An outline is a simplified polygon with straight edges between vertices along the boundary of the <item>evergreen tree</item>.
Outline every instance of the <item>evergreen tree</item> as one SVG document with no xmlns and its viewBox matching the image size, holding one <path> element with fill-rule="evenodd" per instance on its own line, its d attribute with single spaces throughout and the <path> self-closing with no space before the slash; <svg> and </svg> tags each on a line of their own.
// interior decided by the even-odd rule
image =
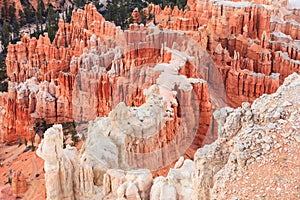
<svg viewBox="0 0 300 200">
<path fill-rule="evenodd" d="M 1 37 L 2 43 L 5 48 L 5 51 L 8 45 L 10 40 L 10 36 L 11 28 L 9 23 L 8 22 L 4 22 L 3 25 L 3 29 L 1 33 Z"/>
<path fill-rule="evenodd" d="M 8 9 L 7 4 L 8 6 L 7 0 L 3 0 L 3 5 L 4 5 L 1 10 L 1 18 L 4 20 L 9 20 L 7 19 L 8 17 Z"/>
<path fill-rule="evenodd" d="M 31 4 L 27 4 L 25 7 L 24 12 L 26 18 L 26 22 L 29 23 L 33 22 L 35 16 L 33 10 L 30 5 Z"/>
<path fill-rule="evenodd" d="M 47 29 L 48 35 L 51 41 L 53 41 L 53 40 L 55 36 L 55 32 L 57 31 L 58 27 L 58 15 L 54 10 L 52 5 L 50 5 L 48 9 L 47 22 Z"/>
<path fill-rule="evenodd" d="M 0 55 L 0 69 L 3 69 L 5 66 L 3 57 Z"/>
<path fill-rule="evenodd" d="M 43 22 L 43 19 L 45 8 L 44 4 L 42 0 L 39 0 L 38 3 L 37 11 L 36 16 L 37 16 L 37 20 L 41 23 Z"/>
<path fill-rule="evenodd" d="M 15 3 L 11 4 L 13 5 L 10 5 L 8 10 L 9 10 L 8 14 L 9 14 L 8 18 L 9 16 L 9 22 L 11 23 L 15 23 L 16 21 L 16 12 Z"/>
<path fill-rule="evenodd" d="M 73 6 L 69 6 L 67 10 L 66 11 L 66 19 L 65 19 L 67 23 L 68 21 L 68 24 L 71 20 L 73 9 L 74 9 Z"/>
<path fill-rule="evenodd" d="M 103 12 L 105 18 L 109 21 L 111 21 L 113 22 L 117 25 L 122 27 L 123 29 L 127 29 L 131 21 L 130 22 L 132 11 L 136 8 L 138 8 L 140 10 L 148 5 L 143 1 L 141 0 L 129 1 L 131 0 L 112 0 L 108 2 L 107 10 L 104 14 Z"/>
<path fill-rule="evenodd" d="M 84 0 L 75 0 L 75 4 L 77 8 L 82 8 L 84 6 L 85 2 Z"/>
<path fill-rule="evenodd" d="M 17 39 L 19 39 L 20 33 L 20 25 L 18 21 L 16 21 L 13 26 L 14 40 Z"/>
<path fill-rule="evenodd" d="M 24 26 L 26 23 L 26 18 L 24 12 L 21 10 L 17 11 L 19 12 L 19 16 L 20 20 L 19 19 L 20 23 L 20 26 Z"/>
</svg>

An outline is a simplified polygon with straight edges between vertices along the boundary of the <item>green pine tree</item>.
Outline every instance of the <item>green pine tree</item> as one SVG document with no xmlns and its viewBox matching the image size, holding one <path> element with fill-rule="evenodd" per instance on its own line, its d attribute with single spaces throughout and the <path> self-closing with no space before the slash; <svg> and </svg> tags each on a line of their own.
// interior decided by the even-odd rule
<svg viewBox="0 0 300 200">
<path fill-rule="evenodd" d="M 6 49 L 8 45 L 10 40 L 10 36 L 11 28 L 10 24 L 6 22 L 4 22 L 3 25 L 3 29 L 1 33 L 1 35 L 2 43 L 5 48 Z"/>
<path fill-rule="evenodd" d="M 55 34 L 58 28 L 58 15 L 54 10 L 52 5 L 50 5 L 48 9 L 47 22 L 46 21 L 47 27 L 48 36 L 52 42 L 55 36 Z"/>
</svg>

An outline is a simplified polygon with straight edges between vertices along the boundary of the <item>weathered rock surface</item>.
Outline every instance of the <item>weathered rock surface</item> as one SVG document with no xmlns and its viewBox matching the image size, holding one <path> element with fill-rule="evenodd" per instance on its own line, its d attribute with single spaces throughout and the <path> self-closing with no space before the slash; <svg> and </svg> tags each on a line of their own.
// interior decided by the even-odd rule
<svg viewBox="0 0 300 200">
<path fill-rule="evenodd" d="M 16 44 L 9 46 L 6 62 L 10 79 L 8 92 L 0 95 L 0 143 L 15 142 L 20 138 L 31 138 L 34 134 L 34 124 L 42 118 L 50 124 L 76 121 L 80 124 L 93 120 L 89 125 L 88 138 L 80 153 L 70 147 L 62 149 L 61 128 L 56 126 L 49 130 L 37 153 L 45 160 L 46 182 L 49 198 L 68 198 L 97 199 L 104 194 L 111 198 L 148 199 L 150 179 L 148 170 L 134 171 L 139 168 L 149 168 L 155 176 L 164 174 L 180 156 L 192 159 L 197 148 L 218 138 L 211 146 L 206 146 L 199 150 L 195 157 L 195 171 L 193 175 L 194 186 L 189 185 L 192 161 L 186 160 L 186 165 L 182 169 L 178 166 L 165 178 L 161 177 L 154 181 L 153 196 L 163 199 L 167 193 L 174 195 L 169 198 L 189 199 L 186 194 L 194 187 L 195 198 L 212 198 L 243 197 L 242 190 L 238 193 L 232 184 L 228 184 L 227 178 L 244 176 L 248 168 L 255 172 L 257 159 L 267 163 L 272 163 L 272 155 L 268 158 L 269 153 L 275 149 L 275 140 L 267 129 L 281 128 L 278 132 L 290 125 L 291 109 L 297 110 L 296 96 L 278 92 L 274 97 L 278 104 L 268 104 L 256 105 L 260 100 L 255 101 L 252 107 L 246 101 L 252 102 L 263 94 L 275 92 L 287 76 L 294 72 L 299 72 L 299 14 L 298 10 L 288 10 L 280 5 L 287 5 L 286 1 L 278 1 L 257 0 L 253 2 L 227 1 L 197 1 L 189 0 L 185 10 L 167 7 L 163 10 L 158 6 L 151 4 L 148 10 L 154 15 L 157 27 L 150 23 L 146 26 L 134 24 L 128 30 L 124 31 L 104 19 L 92 5 L 87 5 L 84 10 L 80 9 L 73 13 L 71 23 L 59 22 L 59 29 L 52 44 L 46 34 L 36 39 L 26 35 Z M 297 134 L 292 142 L 287 139 L 278 140 L 285 154 L 277 153 L 282 156 L 291 155 L 291 162 L 297 162 L 297 155 L 288 154 L 287 146 L 291 143 L 291 148 L 298 151 L 295 141 L 299 140 Z M 288 180 L 295 174 L 289 173 L 279 185 L 278 193 L 289 186 L 294 187 Z M 147 176 L 145 183 L 118 177 L 130 173 L 137 174 L 134 179 Z M 228 107 L 215 113 L 215 121 L 212 116 L 213 110 L 223 107 L 227 96 L 227 105 L 235 107 L 243 106 L 235 110 Z M 293 80 L 293 87 L 287 83 L 283 88 L 298 91 L 297 81 Z M 236 178 L 235 182 L 247 185 L 248 179 Z M 248 144 L 247 131 L 256 138 Z M 252 199 L 259 198 L 252 193 L 248 193 Z M 276 191 L 269 197 L 278 198 Z M 108 170 L 122 167 L 121 171 Z M 284 137 L 289 134 L 284 133 L 278 137 Z M 229 185 L 225 189 L 221 185 Z M 290 193 L 296 197 L 298 193 Z M 193 37 L 194 41 L 186 40 Z M 261 184 L 261 191 L 265 191 Z M 266 192 L 262 196 L 270 195 Z M 265 96 L 260 99 L 270 98 Z M 269 172 L 276 175 L 274 171 Z"/>
<path fill-rule="evenodd" d="M 298 135 L 299 129 L 299 99 L 295 96 L 300 90 L 300 76 L 292 73 L 285 81 L 281 87 L 273 95 L 264 95 L 253 102 L 252 107 L 249 103 L 245 103 L 240 107 L 236 109 L 228 108 L 224 108 L 214 114 L 219 124 L 218 139 L 212 144 L 199 149 L 195 155 L 195 169 L 193 176 L 194 199 L 230 199 L 235 198 L 239 199 L 245 197 L 251 199 L 261 197 L 273 199 L 280 198 L 290 198 L 295 199 L 299 197 L 300 193 L 296 188 L 298 179 L 296 177 L 300 170 L 299 166 L 294 165 L 298 162 L 299 156 L 293 152 L 299 151 Z M 283 188 L 285 188 L 285 193 L 281 193 Z M 275 180 L 280 176 L 280 180 Z"/>
<path fill-rule="evenodd" d="M 58 135 L 62 135 L 60 126 L 56 125 L 52 128 L 48 129 L 37 153 L 45 159 L 47 193 L 54 198 L 58 196 L 57 192 L 62 185 L 55 189 L 57 185 L 52 178 L 68 173 L 73 169 L 75 170 L 71 179 L 75 181 L 73 185 L 76 199 L 103 197 L 111 199 L 221 199 L 249 197 L 251 199 L 258 197 L 278 198 L 283 197 L 297 199 L 300 194 L 296 188 L 299 181 L 297 175 L 300 169 L 296 164 L 299 158 L 298 154 L 294 154 L 299 151 L 299 113 L 300 103 L 294 94 L 300 92 L 300 76 L 296 74 L 291 74 L 277 92 L 271 95 L 264 95 L 253 102 L 252 106 L 248 103 L 243 103 L 242 107 L 234 109 L 227 107 L 215 112 L 214 116 L 218 122 L 218 140 L 197 150 L 194 161 L 181 157 L 171 169 L 166 177 L 157 177 L 153 180 L 151 172 L 147 169 L 129 170 L 116 169 L 122 167 L 124 151 L 117 151 L 124 140 L 121 136 L 126 127 L 115 129 L 116 124 L 107 125 L 108 118 L 99 119 L 91 123 L 89 129 L 89 138 L 86 142 L 84 147 L 76 158 L 76 149 L 71 155 L 68 148 L 64 149 L 56 147 L 57 143 L 62 147 L 62 141 Z M 65 189 L 72 189 L 72 184 L 63 182 Z M 66 167 L 67 163 L 65 159 L 71 159 L 70 167 Z M 99 148 L 100 143 L 105 142 L 105 148 Z M 114 140 L 117 129 L 119 141 Z M 58 139 L 49 140 L 49 134 Z M 262 174 L 261 169 L 267 170 L 268 174 Z M 112 132 L 108 132 L 107 127 L 113 127 Z M 61 153 L 61 159 L 57 162 L 56 158 Z M 117 113 L 124 116 L 120 110 L 116 108 Z M 113 110 L 109 117 L 116 114 Z M 69 180 L 67 174 L 63 180 Z M 47 152 L 53 152 L 47 156 Z M 286 192 L 282 193 L 284 187 Z"/>
<path fill-rule="evenodd" d="M 88 137 L 81 150 L 80 154 L 77 154 L 75 149 L 68 146 L 63 150 L 63 135 L 61 125 L 55 125 L 46 131 L 37 151 L 38 155 L 45 160 L 45 176 L 48 199 L 65 198 L 95 198 L 100 195 L 98 187 L 104 182 L 104 195 L 114 195 L 119 199 L 125 198 L 132 199 L 149 199 L 150 187 L 152 183 L 152 176 L 151 171 L 157 171 L 164 167 L 173 163 L 181 155 L 185 154 L 193 144 L 195 137 L 198 133 L 199 118 L 200 110 L 194 110 L 194 115 L 185 109 L 199 106 L 199 101 L 186 101 L 190 104 L 179 106 L 181 98 L 176 99 L 177 92 L 183 92 L 183 101 L 193 96 L 193 85 L 203 85 L 207 84 L 201 79 L 191 78 L 179 74 L 179 70 L 183 68 L 188 60 L 189 56 L 176 50 L 165 48 L 166 53 L 170 55 L 170 62 L 158 64 L 153 69 L 159 73 L 155 84 L 144 91 L 145 101 L 142 105 L 129 107 L 122 101 L 109 113 L 108 117 L 102 117 L 90 122 L 88 132 Z M 120 168 L 128 172 L 112 172 L 106 170 Z M 114 173 L 124 174 L 125 179 L 113 177 Z M 132 171 L 132 169 L 147 168 L 147 170 Z M 184 126 L 178 126 L 179 119 Z M 179 108 L 181 115 L 177 114 Z M 119 186 L 114 186 L 116 181 Z M 168 135 L 171 131 L 172 135 Z"/>
<path fill-rule="evenodd" d="M 103 187 L 103 195 L 107 198 L 114 198 L 119 200 L 124 199 L 134 199 L 136 200 L 141 199 L 141 200 L 145 199 L 149 199 L 150 191 L 152 184 L 153 179 L 150 170 L 143 169 L 128 171 L 127 172 L 119 169 L 109 169 L 104 176 Z"/>
<path fill-rule="evenodd" d="M 1 186 L 0 193 L 0 197 L 1 199 L 10 200 L 16 200 L 16 197 L 12 194 L 14 193 L 10 190 L 10 186 L 6 185 L 8 186 L 2 187 Z"/>
<path fill-rule="evenodd" d="M 174 167 L 175 168 L 171 168 L 167 176 L 168 177 L 164 177 L 160 176 L 154 179 L 154 181 L 153 185 L 151 189 L 150 199 L 153 200 L 158 199 L 156 200 L 172 199 L 177 200 L 175 199 L 184 200 L 190 199 L 193 192 L 192 183 L 191 185 L 192 178 L 192 174 L 195 169 L 194 163 L 193 161 L 188 159 L 186 161 L 182 156 L 176 163 Z"/>
<path fill-rule="evenodd" d="M 210 126 L 211 122 L 212 103 L 217 109 L 222 103 L 226 94 L 222 89 L 222 81 L 216 70 L 208 69 L 209 58 L 207 54 L 196 48 L 192 48 L 194 43 L 186 42 L 186 38 L 179 34 L 160 30 L 152 25 L 148 27 L 138 26 L 131 26 L 130 30 L 122 32 L 112 24 L 108 22 L 96 11 L 94 6 L 88 5 L 85 10 L 79 10 L 73 13 L 72 21 L 70 25 L 60 21 L 59 30 L 53 44 L 50 44 L 48 36 L 41 36 L 38 40 L 24 36 L 18 44 L 9 46 L 9 51 L 6 63 L 8 67 L 8 75 L 12 78 L 8 94 L 3 94 L 3 110 L 2 115 L 3 127 L 1 137 L 3 142 L 16 142 L 19 136 L 28 138 L 33 136 L 33 124 L 40 119 L 46 120 L 48 124 L 68 122 L 75 120 L 77 122 L 86 122 L 100 116 L 105 116 L 120 102 L 124 102 L 128 105 L 141 105 L 146 101 L 142 91 L 155 83 L 158 75 L 152 68 L 158 63 L 171 63 L 172 54 L 167 48 L 185 52 L 191 57 L 181 67 L 180 74 L 185 75 L 190 78 L 194 90 L 189 94 L 185 92 L 179 92 L 175 98 L 179 98 L 181 109 L 185 109 L 186 113 L 196 109 L 200 115 L 196 114 L 192 117 L 200 119 L 200 123 L 191 121 L 199 126 L 193 148 L 188 153 L 189 157 L 193 156 L 194 152 L 203 142 L 208 131 L 215 132 Z M 175 123 L 167 122 L 168 126 L 163 130 L 158 138 L 150 140 L 142 145 L 142 151 L 150 151 L 155 145 L 156 141 L 175 130 L 181 114 L 175 108 Z M 211 102 L 208 91 L 210 86 L 217 91 L 215 97 L 219 102 Z M 162 142 L 162 146 L 172 140 L 173 136 L 167 136 L 166 141 Z M 203 77 L 208 83 L 196 81 L 198 77 Z M 22 118 L 14 113 L 22 108 Z M 195 103 L 191 102 L 191 95 L 196 97 Z M 15 102 L 16 92 L 19 98 Z M 85 31 L 84 27 L 88 27 L 89 31 Z M 7 103 L 7 98 L 13 99 Z M 81 21 L 82 17 L 88 20 Z M 173 63 L 178 64 L 176 59 Z M 210 136 L 210 141 L 214 138 Z"/>
<path fill-rule="evenodd" d="M 131 92 L 132 96 L 123 98 L 120 93 L 117 99 L 126 100 L 127 104 L 141 105 L 144 101 L 142 91 L 153 83 L 146 70 L 139 68 L 138 66 L 152 63 L 155 64 L 167 59 L 165 54 L 160 54 L 162 44 L 167 43 L 167 47 L 176 46 L 174 41 L 184 48 L 175 38 L 180 34 L 160 34 L 161 38 L 154 34 L 158 31 L 150 26 L 143 26 L 132 25 L 129 30 L 123 31 L 103 18 L 92 5 L 87 5 L 84 10 L 80 9 L 73 13 L 70 25 L 59 20 L 59 29 L 54 40 L 51 44 L 47 34 L 36 39 L 25 35 L 19 43 L 9 46 L 6 62 L 11 84 L 9 95 L 3 93 L 1 103 L 3 112 L 1 112 L 2 127 L 0 137 L 1 142 L 15 142 L 19 135 L 28 138 L 33 135 L 33 125 L 40 119 L 44 119 L 50 123 L 56 123 L 92 120 L 96 117 L 106 115 L 118 104 L 113 102 L 111 96 L 117 93 Z M 201 77 L 208 81 L 209 88 L 215 86 L 210 81 L 215 79 L 220 72 L 226 90 L 227 104 L 234 107 L 240 106 L 242 102 L 247 101 L 251 102 L 263 94 L 275 92 L 285 77 L 294 72 L 299 72 L 299 45 L 297 41 L 297 31 L 299 15 L 295 10 L 290 10 L 279 5 L 287 5 L 287 1 L 274 2 L 264 1 L 245 2 L 215 1 L 195 1 L 189 0 L 185 11 L 174 8 L 167 7 L 163 10 L 158 6 L 151 4 L 144 12 L 150 12 L 154 17 L 158 27 L 174 30 L 192 38 L 207 51 L 215 63 L 217 70 L 211 74 L 211 64 L 192 63 L 196 66 L 204 66 L 201 70 Z M 18 84 L 24 83 L 28 78 L 36 77 L 36 82 L 40 89 L 37 94 L 28 93 L 31 106 L 28 111 L 27 100 L 17 100 L 13 94 Z M 118 76 L 131 76 L 125 73 L 130 71 L 133 79 L 134 73 L 138 74 L 142 70 L 145 78 L 139 78 L 139 82 L 148 82 L 143 86 L 139 85 L 139 89 L 122 88 Z M 182 70 L 190 77 L 194 76 L 190 67 L 187 63 L 188 70 Z M 92 79 L 96 82 L 89 82 L 85 79 Z M 95 76 L 92 72 L 96 71 L 100 72 Z M 134 17 L 138 20 L 138 12 Z M 289 19 L 296 20 L 292 24 Z M 195 51 L 191 48 L 184 50 Z M 164 22 L 165 17 L 170 20 Z M 108 71 L 110 76 L 105 75 Z M 18 114 L 21 110 L 23 114 Z M 205 121 L 209 121 L 207 116 Z"/>
<path fill-rule="evenodd" d="M 26 178 L 22 172 L 23 171 L 18 171 L 14 173 L 12 177 L 11 189 L 14 194 L 18 197 L 24 196 L 23 195 L 27 190 L 28 187 L 27 184 Z"/>
<path fill-rule="evenodd" d="M 228 105 L 235 107 L 240 106 L 242 102 L 249 101 L 251 102 L 260 96 L 265 93 L 269 94 L 275 92 L 285 77 L 294 72 L 299 72 L 298 54 L 299 44 L 295 41 L 298 37 L 297 32 L 299 25 L 299 16 L 295 11 L 287 9 L 288 1 L 262 1 L 260 0 L 252 2 L 230 1 L 198 1 L 188 0 L 187 5 L 188 9 L 183 12 L 177 12 L 177 8 L 172 9 L 167 7 L 163 10 L 151 4 L 151 14 L 155 15 L 155 21 L 159 27 L 180 31 L 196 40 L 210 53 L 214 60 L 222 75 L 227 95 Z M 292 22 L 287 19 L 296 20 Z"/>
<path fill-rule="evenodd" d="M 74 191 L 75 187 L 83 187 L 88 190 L 93 188 L 89 187 L 90 183 L 94 181 L 90 175 L 90 171 L 82 169 L 81 168 L 80 173 L 78 168 L 74 168 L 74 163 L 78 164 L 77 161 L 77 153 L 76 148 L 69 147 L 69 146 L 65 149 L 63 149 L 63 134 L 61 125 L 55 125 L 49 129 L 45 132 L 44 137 L 37 151 L 37 155 L 45 160 L 44 166 L 45 172 L 45 176 L 47 192 L 47 199 L 64 199 L 62 198 L 74 199 Z M 79 184 L 79 173 L 81 174 L 82 181 L 82 185 Z M 83 185 L 86 182 L 87 185 Z M 77 178 L 75 173 L 77 173 Z"/>
</svg>

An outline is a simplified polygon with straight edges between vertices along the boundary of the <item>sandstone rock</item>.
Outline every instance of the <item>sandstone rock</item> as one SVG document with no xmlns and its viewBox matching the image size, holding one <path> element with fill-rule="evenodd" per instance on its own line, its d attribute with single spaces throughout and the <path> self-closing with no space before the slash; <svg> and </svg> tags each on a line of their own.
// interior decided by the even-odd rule
<svg viewBox="0 0 300 200">
<path fill-rule="evenodd" d="M 50 198 L 58 198 L 63 195 L 67 195 L 71 198 L 76 197 L 93 198 L 97 194 L 97 187 L 102 185 L 102 180 L 105 188 L 103 191 L 104 195 L 112 194 L 119 198 L 147 199 L 149 195 L 152 179 L 151 171 L 131 171 L 129 170 L 147 166 L 154 171 L 171 164 L 177 157 L 172 153 L 177 150 L 179 154 L 184 154 L 193 143 L 194 137 L 183 140 L 189 132 L 185 129 L 178 130 L 177 119 L 178 121 L 177 110 L 178 103 L 175 97 L 177 93 L 175 90 L 176 86 L 184 99 L 178 98 L 181 102 L 181 122 L 189 125 L 181 127 L 197 127 L 199 123 L 198 119 L 197 106 L 203 102 L 209 101 L 208 96 L 204 95 L 195 101 L 191 101 L 194 86 L 200 94 L 207 90 L 204 80 L 191 78 L 179 74 L 179 70 L 183 68 L 190 57 L 178 51 L 165 47 L 165 53 L 170 56 L 169 63 L 157 64 L 154 70 L 161 74 L 157 78 L 156 83 L 151 86 L 144 92 L 145 102 L 139 106 L 126 107 L 125 103 L 120 103 L 109 113 L 108 117 L 102 117 L 90 122 L 88 132 L 88 137 L 78 156 L 70 147 L 62 150 L 62 137 L 61 126 L 56 125 L 46 131 L 45 138 L 41 143 L 37 152 L 45 161 L 46 181 L 47 193 L 51 193 Z M 38 98 L 42 98 L 49 102 L 56 101 L 52 95 L 58 95 L 49 83 L 44 82 L 37 94 Z M 64 174 L 74 173 L 74 183 L 67 179 L 66 183 L 57 181 L 61 178 L 60 171 Z M 194 111 L 195 116 L 187 118 L 186 114 L 190 110 L 189 105 L 196 106 Z M 110 168 L 121 168 L 129 171 L 114 173 L 118 175 L 111 175 Z M 187 175 L 182 175 L 184 180 L 176 180 L 185 187 L 187 179 L 191 178 Z M 179 189 L 185 197 L 190 189 L 183 188 Z M 191 167 L 190 163 L 186 160 L 181 168 Z M 211 111 L 210 104 L 204 104 L 207 112 Z M 58 193 L 64 184 L 67 186 L 62 194 Z M 160 141 L 162 149 L 156 146 L 157 141 Z M 167 154 L 170 160 L 162 160 Z M 168 131 L 175 134 L 167 136 Z M 73 188 L 74 193 L 67 193 Z M 57 155 L 52 153 L 56 148 Z M 174 140 L 179 142 L 176 147 Z M 100 75 L 107 70 L 100 71 Z M 54 181 L 59 184 L 50 184 Z M 87 70 L 91 65 L 86 65 Z M 41 105 L 37 104 L 39 110 Z M 175 171 L 171 173 L 175 173 L 182 173 Z M 37 109 L 37 113 L 42 113 Z M 48 139 L 53 137 L 57 139 Z M 75 163 L 79 163 L 76 167 Z"/>
<path fill-rule="evenodd" d="M 163 9 L 152 4 L 142 12 L 153 15 L 157 26 L 151 24 L 143 26 L 131 25 L 129 30 L 122 31 L 99 14 L 93 4 L 73 12 L 70 24 L 59 21 L 59 29 L 52 44 L 47 34 L 38 38 L 30 38 L 27 34 L 16 44 L 9 45 L 6 63 L 10 80 L 8 92 L 0 94 L 0 142 L 16 142 L 19 137 L 31 138 L 34 134 L 33 125 L 40 119 L 45 119 L 47 123 L 82 122 L 90 121 L 87 140 L 79 153 L 72 147 L 62 148 L 62 128 L 56 125 L 47 131 L 37 153 L 45 160 L 46 183 L 48 198 L 97 199 L 104 196 L 122 199 L 148 199 L 152 180 L 150 170 L 132 170 L 148 167 L 155 176 L 165 173 L 180 156 L 193 157 L 197 148 L 218 138 L 216 142 L 197 151 L 194 162 L 181 158 L 170 171 L 167 177 L 157 177 L 151 190 L 151 199 L 191 199 L 190 192 L 197 199 L 222 199 L 239 198 L 231 188 L 222 187 L 243 177 L 256 177 L 249 175 L 243 176 L 248 168 L 270 162 L 265 158 L 278 159 L 274 151 L 289 153 L 299 141 L 297 120 L 297 101 L 290 90 L 297 94 L 298 78 L 295 74 L 288 79 L 275 95 L 259 97 L 264 94 L 275 92 L 285 77 L 294 72 L 299 72 L 299 14 L 297 10 L 289 11 L 282 7 L 286 2 L 259 0 L 251 1 L 200 1 L 188 0 L 186 10 L 173 9 L 168 6 Z M 212 119 L 212 110 L 223 107 L 226 96 L 228 105 L 241 108 L 234 110 L 228 107 L 216 112 Z M 138 23 L 140 17 L 136 9 L 132 16 Z M 281 133 L 293 123 L 294 128 Z M 244 101 L 255 102 L 251 106 Z M 291 156 L 292 162 L 297 160 L 295 156 Z M 185 38 L 194 38 L 193 42 Z M 274 193 L 274 199 L 280 197 Z M 200 44 L 203 49 L 197 48 Z"/>
<path fill-rule="evenodd" d="M 2 187 L 0 191 L 0 198 L 3 199 L 12 200 L 16 200 L 16 198 L 13 193 L 10 189 L 10 186 L 4 186 L 6 187 Z"/>
<path fill-rule="evenodd" d="M 27 187 L 27 182 L 25 177 L 22 173 L 21 171 L 17 171 L 19 172 L 15 172 L 12 177 L 12 181 L 11 188 L 12 192 L 18 197 L 21 197 L 23 193 L 24 194 L 27 190 L 28 186 Z"/>
<path fill-rule="evenodd" d="M 110 169 L 105 176 L 109 177 L 110 181 L 112 182 L 107 182 L 111 187 L 111 191 L 103 195 L 107 195 L 111 193 L 118 199 L 149 199 L 150 189 L 152 185 L 152 175 L 150 171 L 148 170 L 143 170 L 125 171 L 120 170 Z M 104 189 L 104 190 L 109 191 L 105 186 L 108 184 L 104 184 Z"/>
<path fill-rule="evenodd" d="M 83 171 L 77 172 L 78 168 L 74 168 L 74 164 L 77 163 L 77 153 L 75 149 L 70 147 L 63 149 L 63 134 L 61 125 L 55 125 L 44 133 L 44 138 L 39 146 L 37 151 L 37 155 L 45 160 L 45 165 L 44 163 L 46 185 L 47 195 L 47 199 L 59 199 L 64 198 L 75 199 L 74 189 L 76 187 L 84 187 L 83 185 L 79 185 L 77 174 Z M 89 176 L 85 176 L 84 177 L 82 173 L 83 182 L 88 180 L 92 181 Z"/>
<path fill-rule="evenodd" d="M 153 185 L 151 189 L 150 199 L 160 199 L 158 200 L 167 199 L 189 199 L 191 198 L 191 194 L 193 191 L 191 183 L 192 174 L 194 170 L 194 162 L 190 160 L 185 160 L 184 162 L 182 161 L 183 157 L 181 157 L 179 161 L 174 165 L 178 166 L 183 165 L 179 168 L 175 168 L 173 169 L 171 168 L 169 172 L 167 177 L 158 177 L 154 179 L 154 181 Z"/>
<path fill-rule="evenodd" d="M 230 193 L 227 190 L 232 187 L 227 184 L 225 189 L 224 182 L 237 182 L 248 173 L 256 172 L 258 163 L 268 163 L 274 165 L 272 157 L 277 155 L 276 149 L 283 144 L 294 141 L 291 145 L 295 149 L 297 142 L 291 139 L 288 142 L 286 139 L 281 140 L 277 137 L 288 138 L 293 131 L 282 132 L 277 126 L 286 126 L 290 122 L 295 123 L 295 118 L 290 118 L 292 111 L 298 106 L 293 104 L 299 101 L 292 94 L 300 89 L 296 86 L 300 79 L 298 75 L 294 74 L 287 78 L 283 86 L 280 87 L 277 92 L 271 95 L 265 95 L 255 100 L 250 109 L 249 104 L 243 104 L 242 108 L 238 108 L 227 114 L 226 109 L 216 112 L 215 115 L 220 123 L 219 132 L 219 138 L 212 144 L 199 149 L 195 155 L 195 170 L 193 174 L 194 199 L 202 198 L 207 199 L 227 199 L 233 196 L 234 192 Z M 286 107 L 284 115 L 280 115 L 280 119 L 271 115 L 284 107 L 285 99 L 289 99 L 293 108 Z M 271 132 L 263 128 L 270 123 L 276 124 Z M 261 192 L 267 192 L 267 185 L 262 185 L 258 183 L 260 187 Z M 249 189 L 243 190 L 235 190 L 241 196 L 245 195 L 246 190 L 249 192 Z M 269 169 L 269 173 L 276 172 L 275 166 Z M 262 179 L 268 182 L 272 177 L 267 176 Z M 269 194 L 274 197 L 279 194 L 275 193 Z M 297 195 L 294 191 L 292 195 Z M 276 102 L 272 101 L 275 97 Z M 231 127 L 229 130 L 225 127 Z M 243 184 L 246 182 L 242 180 Z"/>
<path fill-rule="evenodd" d="M 229 105 L 235 107 L 245 101 L 252 101 L 256 98 L 264 93 L 274 93 L 285 77 L 296 71 L 298 67 L 294 65 L 294 61 L 299 59 L 293 54 L 285 55 L 282 53 L 287 51 L 286 47 L 281 48 L 279 42 L 285 37 L 284 33 L 288 35 L 285 28 L 282 29 L 281 22 L 276 17 L 272 18 L 272 15 L 276 16 L 281 14 L 274 12 L 273 14 L 270 9 L 272 6 L 277 9 L 279 4 L 262 1 L 257 1 L 252 3 L 246 2 L 231 2 L 187 1 L 189 11 L 182 14 L 180 18 L 167 12 L 162 11 L 155 13 L 155 19 L 159 26 L 170 29 L 183 31 L 187 34 L 192 36 L 205 48 L 212 53 L 218 67 L 225 83 Z M 259 86 L 252 89 L 253 85 L 239 90 L 232 90 L 237 86 L 231 87 L 239 81 L 238 86 L 251 84 Z M 284 34 L 275 34 L 277 38 L 273 37 L 270 41 L 269 37 L 270 33 L 275 30 L 275 26 L 277 31 L 283 29 Z M 217 46 L 220 47 L 220 43 L 224 49 L 225 48 L 229 50 L 230 55 L 223 53 L 222 50 L 217 53 L 214 52 Z M 193 20 L 197 22 L 188 29 L 181 25 L 183 20 L 188 23 Z M 237 50 L 241 56 L 234 58 L 234 50 Z M 257 23 L 257 18 L 263 23 L 256 27 L 253 25 Z M 263 81 L 258 78 L 256 73 L 262 73 Z M 162 19 L 167 17 L 169 20 L 166 24 Z M 229 63 L 228 59 L 230 56 L 232 60 L 239 60 Z M 273 73 L 280 73 L 279 80 Z M 257 4 L 268 4 L 263 8 Z M 260 37 L 260 44 L 254 40 Z M 263 89 L 260 85 L 269 85 Z M 242 70 L 247 68 L 251 73 Z M 289 39 L 284 46 L 290 44 Z M 281 50 L 275 54 L 276 48 Z M 227 69 L 226 71 L 223 67 L 228 65 Z M 240 18 L 245 15 L 244 21 Z M 294 31 L 292 36 L 297 37 Z M 276 62 L 271 62 L 272 59 L 276 59 Z M 212 12 L 207 11 L 208 6 Z M 248 74 L 246 79 L 244 73 Z M 282 67 L 288 65 L 288 68 Z M 200 33 L 197 32 L 199 28 Z"/>
<path fill-rule="evenodd" d="M 133 23 L 140 23 L 141 22 L 141 18 L 138 8 L 135 8 L 133 11 L 131 16 L 133 20 Z"/>
</svg>

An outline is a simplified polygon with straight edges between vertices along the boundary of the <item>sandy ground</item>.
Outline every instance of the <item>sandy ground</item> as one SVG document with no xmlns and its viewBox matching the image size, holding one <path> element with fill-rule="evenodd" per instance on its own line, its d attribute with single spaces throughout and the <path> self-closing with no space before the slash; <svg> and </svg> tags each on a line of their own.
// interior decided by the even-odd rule
<svg viewBox="0 0 300 200">
<path fill-rule="evenodd" d="M 10 146 L 2 145 L 0 148 L 0 161 L 2 165 L 0 168 L 0 190 L 5 187 L 7 188 L 7 184 L 5 185 L 10 175 L 10 168 L 13 172 L 21 170 L 25 176 L 27 181 L 28 187 L 27 192 L 23 195 L 22 199 L 34 200 L 45 199 L 46 195 L 45 194 L 45 183 L 43 169 L 43 160 L 36 156 L 35 152 L 30 151 L 24 152 L 26 148 L 24 144 L 20 146 L 16 145 Z M 2 198 L 0 193 L 0 200 L 4 199 Z"/>
</svg>

